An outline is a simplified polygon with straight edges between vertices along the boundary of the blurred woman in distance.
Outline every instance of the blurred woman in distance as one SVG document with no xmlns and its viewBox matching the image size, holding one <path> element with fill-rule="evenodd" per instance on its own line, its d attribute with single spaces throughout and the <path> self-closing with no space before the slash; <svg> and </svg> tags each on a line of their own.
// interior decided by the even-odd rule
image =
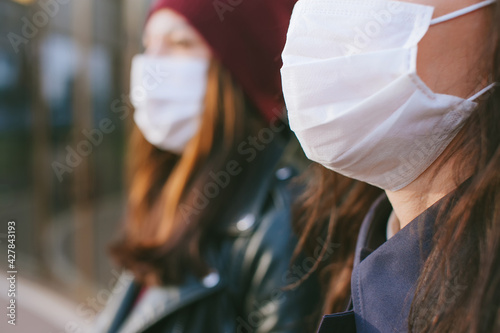
<svg viewBox="0 0 500 333">
<path fill-rule="evenodd" d="M 368 0 L 337 1 L 301 0 L 295 5 L 283 55 L 282 79 L 290 123 L 308 157 L 332 171 L 322 170 L 323 178 L 312 183 L 295 225 L 302 234 L 299 249 L 306 248 L 319 235 L 327 233 L 329 242 L 338 243 L 337 250 L 327 263 L 316 263 L 322 274 L 327 276 L 324 306 L 325 313 L 337 312 L 324 317 L 318 332 L 500 332 L 500 136 L 498 130 L 500 118 L 500 7 L 495 0 L 408 0 L 404 1 Z"/>
<path fill-rule="evenodd" d="M 96 322 L 95 332 L 304 332 L 308 314 L 314 309 L 316 292 L 314 282 L 288 291 L 283 290 L 290 279 L 290 258 L 297 241 L 292 236 L 290 218 L 291 192 L 288 185 L 294 170 L 279 164 L 289 139 L 289 132 L 281 119 L 284 107 L 279 72 L 280 54 L 294 1 L 246 1 L 235 7 L 217 6 L 210 0 L 161 0 L 154 3 L 144 33 L 145 53 L 133 58 L 131 98 L 136 110 L 129 154 L 130 174 L 128 215 L 124 235 L 112 247 L 113 257 L 127 270 L 122 279 L 133 280 L 111 300 Z"/>
</svg>

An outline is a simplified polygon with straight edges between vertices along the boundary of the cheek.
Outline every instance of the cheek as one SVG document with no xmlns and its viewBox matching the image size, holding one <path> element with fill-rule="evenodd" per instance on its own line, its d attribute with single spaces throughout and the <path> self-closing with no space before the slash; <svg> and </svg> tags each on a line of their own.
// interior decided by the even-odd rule
<svg viewBox="0 0 500 333">
<path fill-rule="evenodd" d="M 452 12 L 466 7 L 480 1 L 481 0 L 396 0 L 399 1 L 417 4 L 431 6 L 435 8 L 434 13 L 434 17 L 438 17 Z"/>
<path fill-rule="evenodd" d="M 453 20 L 430 27 L 429 31 L 419 44 L 417 63 L 417 72 L 422 79 L 434 92 L 453 95 L 465 98 L 470 96 L 478 90 L 486 86 L 485 79 L 488 72 L 484 65 L 484 59 L 493 59 L 487 51 L 490 25 L 490 12 L 486 10 L 481 10 Z M 434 15 L 437 17 L 442 15 Z"/>
<path fill-rule="evenodd" d="M 169 55 L 175 56 L 190 57 L 209 59 L 212 57 L 211 52 L 209 48 L 202 44 L 198 45 L 197 45 L 189 47 L 172 47 L 169 52 Z"/>
<path fill-rule="evenodd" d="M 211 59 L 212 57 L 212 53 L 209 47 L 205 45 L 203 45 L 199 47 L 197 51 L 197 56 L 203 58 L 207 59 Z"/>
</svg>

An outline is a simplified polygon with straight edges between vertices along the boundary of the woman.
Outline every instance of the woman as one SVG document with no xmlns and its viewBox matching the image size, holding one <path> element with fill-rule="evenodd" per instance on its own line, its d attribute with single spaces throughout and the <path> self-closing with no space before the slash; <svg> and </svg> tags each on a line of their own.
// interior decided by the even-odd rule
<svg viewBox="0 0 500 333">
<path fill-rule="evenodd" d="M 336 313 L 323 318 L 318 332 L 500 332 L 500 134 L 500 90 L 494 88 L 500 80 L 500 7 L 495 1 L 461 0 L 354 0 L 346 1 L 302 0 L 294 8 L 283 56 L 282 80 L 290 123 L 308 157 L 341 175 L 326 172 L 321 187 L 310 191 L 297 223 L 302 236 L 300 248 L 307 248 L 310 241 L 327 229 L 329 238 L 338 244 L 338 250 L 327 265 L 318 261 L 317 265 L 328 277 L 324 309 Z"/>
<path fill-rule="evenodd" d="M 296 241 L 292 236 L 290 221 L 291 193 L 287 185 L 293 173 L 291 168 L 278 167 L 289 134 L 279 117 L 284 106 L 279 75 L 280 55 L 293 5 L 291 0 L 275 2 L 251 1 L 231 5 L 210 0 L 160 0 L 155 3 L 147 22 L 144 37 L 145 53 L 133 59 L 131 99 L 135 107 L 135 126 L 130 149 L 130 181 L 128 218 L 124 235 L 112 248 L 113 257 L 127 270 L 122 279 L 129 282 L 109 303 L 97 321 L 94 332 L 304 332 L 308 314 L 315 306 L 315 283 L 284 291 L 291 274 L 289 263 Z"/>
</svg>

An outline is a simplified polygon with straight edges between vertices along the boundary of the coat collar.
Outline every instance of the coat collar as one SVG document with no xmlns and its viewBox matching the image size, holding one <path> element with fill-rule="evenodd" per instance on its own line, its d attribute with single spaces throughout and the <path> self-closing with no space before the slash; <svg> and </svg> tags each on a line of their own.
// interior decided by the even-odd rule
<svg viewBox="0 0 500 333">
<path fill-rule="evenodd" d="M 357 332 L 377 332 L 381 331 L 402 332 L 407 331 L 407 319 L 415 288 L 421 269 L 430 250 L 431 246 L 435 213 L 439 205 L 431 208 L 410 223 L 387 241 L 383 241 L 389 216 L 392 208 L 385 194 L 383 197 L 379 198 L 363 223 L 359 236 L 355 260 L 355 265 L 351 280 L 351 286 L 352 300 Z"/>
<path fill-rule="evenodd" d="M 377 200 L 363 222 L 358 239 L 356 250 L 354 267 L 351 282 L 351 292 L 357 332 L 364 332 L 368 333 L 384 331 L 399 332 L 406 332 L 408 327 L 408 317 L 417 283 L 422 269 L 432 249 L 437 217 L 441 210 L 449 210 L 460 196 L 469 181 L 467 181 L 457 189 L 440 200 L 416 218 L 387 241 L 385 241 L 387 224 L 392 208 L 385 194 Z"/>
<path fill-rule="evenodd" d="M 386 227 L 392 208 L 384 193 L 374 203 L 363 221 L 357 241 L 353 272 L 351 278 L 351 303 L 347 312 L 324 316 L 318 331 L 320 333 L 328 332 L 328 327 L 335 327 L 331 331 L 355 333 L 407 332 L 407 319 L 416 283 L 421 268 L 429 252 L 432 239 L 432 232 L 435 216 L 439 203 L 429 209 L 414 220 L 392 237 L 386 241 Z"/>
<path fill-rule="evenodd" d="M 347 312 L 324 316 L 318 331 L 320 333 L 333 332 L 358 333 L 407 332 L 409 326 L 407 321 L 417 282 L 422 268 L 432 248 L 436 217 L 441 210 L 449 210 L 461 196 L 469 181 L 466 181 L 463 185 L 436 203 L 388 240 L 386 242 L 386 227 L 392 208 L 385 194 L 378 198 L 372 206 L 361 226 L 356 248 L 354 267 L 351 279 L 351 304 Z"/>
</svg>

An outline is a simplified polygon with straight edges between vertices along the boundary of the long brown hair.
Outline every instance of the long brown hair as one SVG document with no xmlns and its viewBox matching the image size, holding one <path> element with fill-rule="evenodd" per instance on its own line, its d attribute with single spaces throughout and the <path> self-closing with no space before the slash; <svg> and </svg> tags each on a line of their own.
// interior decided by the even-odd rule
<svg viewBox="0 0 500 333">
<path fill-rule="evenodd" d="M 180 283 L 188 271 L 200 277 L 208 273 L 208 269 L 202 254 L 204 244 L 211 230 L 210 226 L 217 222 L 224 207 L 237 192 L 239 180 L 246 175 L 248 168 L 242 168 L 242 172 L 232 177 L 226 186 L 216 189 L 212 186 L 207 197 L 204 193 L 207 182 L 216 185 L 208 175 L 225 169 L 228 161 L 244 162 L 241 155 L 237 151 L 238 144 L 265 125 L 247 101 L 242 91 L 234 81 L 230 73 L 217 60 L 212 60 L 208 75 L 208 84 L 200 130 L 187 147 L 181 156 L 160 150 L 147 142 L 139 130 L 134 126 L 129 146 L 128 163 L 129 192 L 128 201 L 128 215 L 123 236 L 111 246 L 111 253 L 121 266 L 133 271 L 138 281 L 146 284 Z"/>
<path fill-rule="evenodd" d="M 307 275 L 295 284 L 298 284 L 307 279 L 312 272 L 318 271 L 321 285 L 323 290 L 323 304 L 322 313 L 339 312 L 345 310 L 350 296 L 350 283 L 357 237 L 362 222 L 371 204 L 383 191 L 370 185 L 343 176 L 327 169 L 314 162 L 301 178 L 308 182 L 307 188 L 298 199 L 294 209 L 294 228 L 296 233 L 301 236 L 295 250 L 294 257 L 303 251 L 318 258 L 316 262 Z M 318 244 L 318 238 L 322 239 L 323 248 L 319 255 L 313 253 Z M 333 251 L 326 251 L 333 248 Z"/>
<path fill-rule="evenodd" d="M 459 139 L 444 160 L 448 160 L 456 153 L 466 156 L 454 165 L 455 172 L 473 167 L 473 176 L 460 187 L 460 197 L 457 201 L 445 200 L 436 219 L 433 247 L 420 275 L 408 318 L 409 332 L 500 332 L 500 103 L 500 89 L 496 88 L 482 100 L 479 107 L 468 120 Z M 337 250 L 324 262 L 319 259 L 315 268 L 324 276 L 326 292 L 323 311 L 327 313 L 345 310 L 345 305 L 350 293 L 350 278 L 357 234 L 364 215 L 381 191 L 316 166 L 317 180 L 310 184 L 303 203 L 297 210 L 295 225 L 301 236 L 298 250 L 307 248 L 318 236 L 325 235 L 328 241 L 337 243 Z M 500 6 L 497 5 L 493 21 L 494 53 L 492 80 L 500 83 Z"/>
<path fill-rule="evenodd" d="M 472 115 L 464 129 L 459 142 L 447 158 L 451 158 L 451 154 L 456 153 L 469 158 L 460 159 L 454 166 L 455 174 L 473 166 L 473 175 L 461 188 L 462 193 L 456 202 L 446 202 L 437 218 L 432 250 L 421 272 L 409 316 L 409 328 L 411 332 L 500 332 L 500 131 L 500 90 L 496 88 L 482 99 L 479 107 Z M 492 72 L 491 79 L 495 82 L 500 82 L 500 6 L 496 5 L 495 13 L 492 21 L 493 29 L 492 33 L 493 59 L 487 59 L 491 64 Z"/>
</svg>

